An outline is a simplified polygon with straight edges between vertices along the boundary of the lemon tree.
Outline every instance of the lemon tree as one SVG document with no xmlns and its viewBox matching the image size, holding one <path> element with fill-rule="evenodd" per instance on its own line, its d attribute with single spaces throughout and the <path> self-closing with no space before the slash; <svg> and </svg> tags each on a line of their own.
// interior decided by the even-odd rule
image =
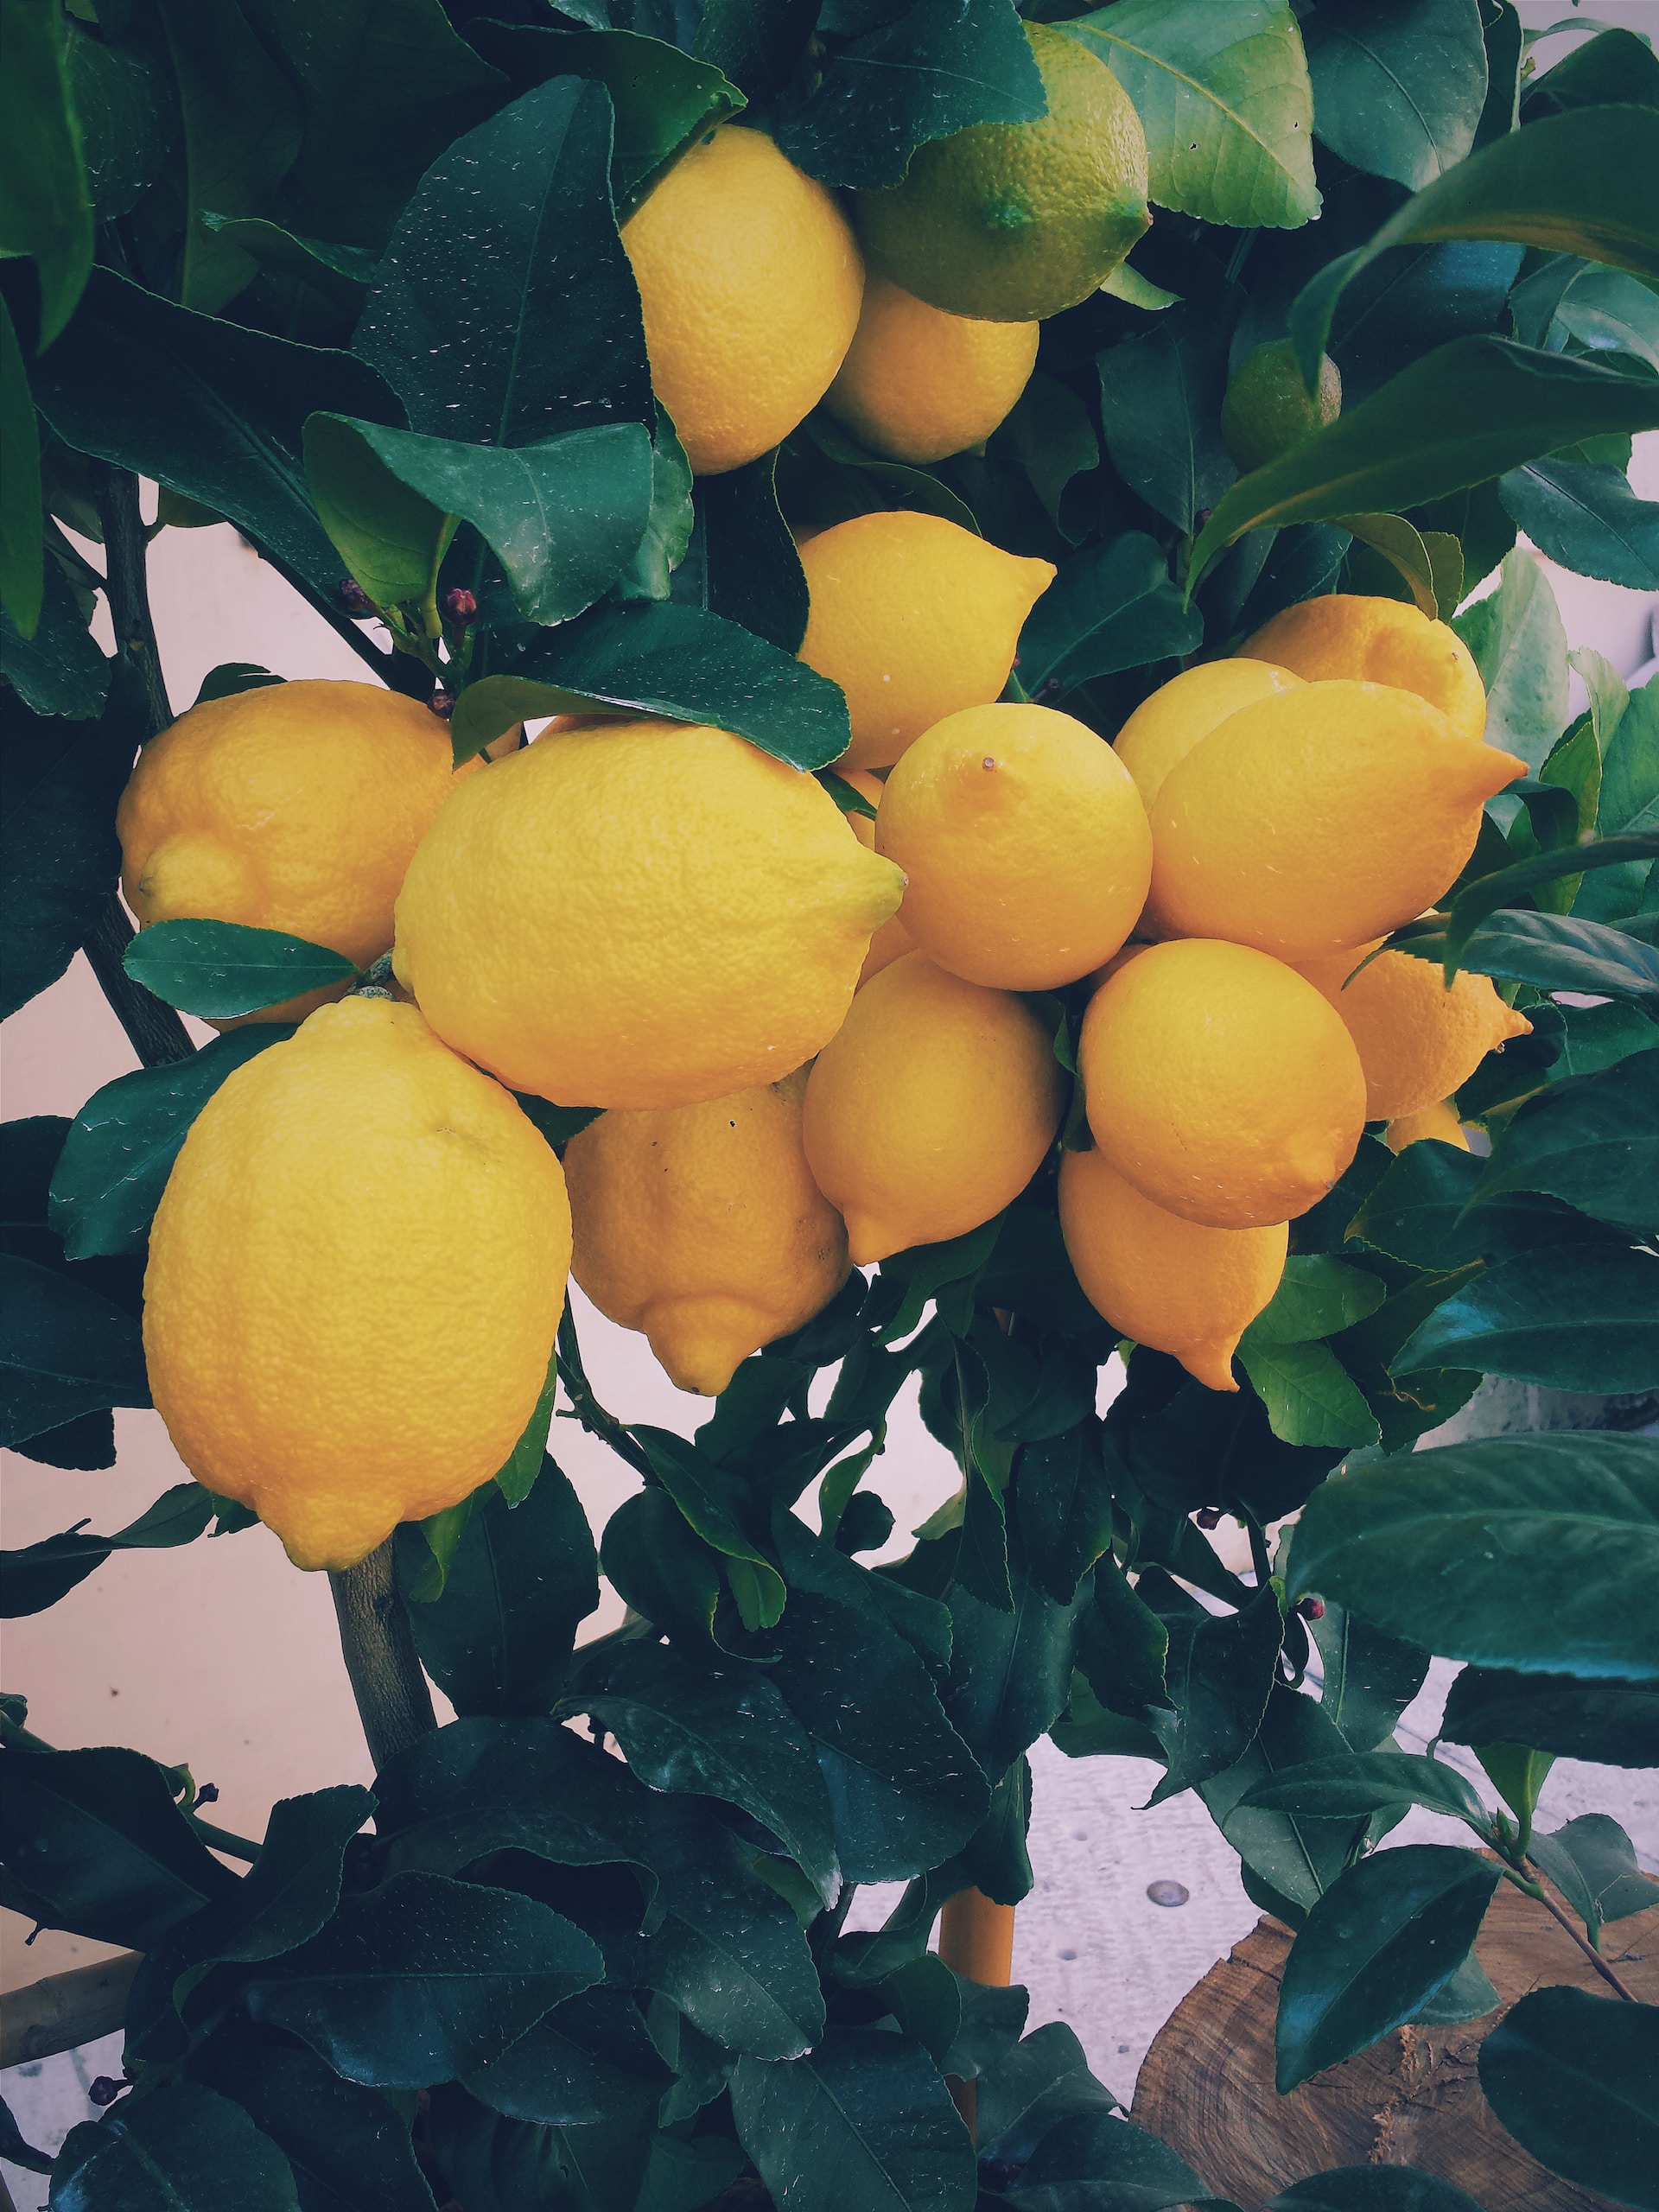
<svg viewBox="0 0 1659 2212">
<path fill-rule="evenodd" d="M 54 1745 L 29 1726 L 27 1681 L 0 1696 L 0 1903 L 127 1955 L 97 1996 L 72 1979 L 16 2000 L 34 2054 L 125 2030 L 108 2106 L 47 2148 L 5 2119 L 0 2152 L 62 2212 L 1152 2212 L 1249 2190 L 1124 2121 L 1072 2033 L 1009 1985 L 1011 1916 L 1058 1851 L 1032 1756 L 1146 1759 L 1214 1818 L 1253 1900 L 1290 1928 L 1268 2104 L 1411 2024 L 1464 2024 L 1494 2124 L 1566 2183 L 1654 2212 L 1659 1996 L 1624 1937 L 1657 1892 L 1614 1818 L 1551 1813 L 1554 1758 L 1631 1770 L 1659 1755 L 1659 692 L 1568 646 L 1546 569 L 1659 591 L 1659 511 L 1630 484 L 1631 437 L 1659 427 L 1659 64 L 1641 35 L 1594 25 L 1541 72 L 1510 0 L 1116 0 L 1108 7 L 462 0 L 0 0 L 0 641 L 5 1013 L 39 999 L 84 952 L 136 1061 L 73 1114 L 4 1122 L 3 1441 L 42 1468 L 115 1465 L 121 1408 L 158 1408 L 185 1472 L 137 1522 L 0 1553 L 0 1613 L 73 1608 L 109 1558 L 267 1523 L 332 1592 L 376 1779 L 283 1801 L 263 1833 L 196 1783 L 213 1743 Z M 363 664 L 359 685 L 257 664 L 232 612 L 196 700 L 156 642 L 146 551 L 159 533 L 229 523 Z M 1303 2185 L 1340 2212 L 1497 2212 L 1473 2129 L 1414 2168 L 1343 2169 Z M 1497 1885 L 1519 1887 L 1583 1972 L 1502 2008 L 1476 1943 Z M 683 1394 L 671 1428 L 595 1394 L 573 1282 Z M 891 1414 L 908 1389 L 959 1480 L 912 1535 L 880 1495 Z M 637 1484 L 601 1529 L 559 1465 L 563 1421 L 600 1438 Z M 1596 1427 L 1498 1433 L 1482 1407 L 1532 1385 L 1603 1408 Z M 1408 1807 L 1451 1823 L 1392 1848 Z"/>
</svg>

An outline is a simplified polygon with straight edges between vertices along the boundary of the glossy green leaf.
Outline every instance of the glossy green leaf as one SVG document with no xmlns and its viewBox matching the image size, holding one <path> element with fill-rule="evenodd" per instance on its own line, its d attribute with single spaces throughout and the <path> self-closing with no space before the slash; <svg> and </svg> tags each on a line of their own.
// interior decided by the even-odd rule
<svg viewBox="0 0 1659 2212">
<path fill-rule="evenodd" d="M 1421 1645 L 1389 1635 L 1358 1618 L 1343 1605 L 1327 1601 L 1323 1616 L 1312 1624 L 1312 1633 L 1324 1669 L 1320 1707 L 1353 1750 L 1365 1753 L 1386 1746 L 1405 1710 L 1423 1686 L 1431 1656 Z"/>
<path fill-rule="evenodd" d="M 1653 1683 L 1582 1680 L 1573 1675 L 1520 1674 L 1508 1669 L 1467 1667 L 1452 1681 L 1440 1729 L 1443 1739 L 1469 1745 L 1503 1742 L 1527 1744 L 1558 1755 L 1609 1765 L 1643 1767 L 1659 1764 L 1659 1689 Z"/>
<path fill-rule="evenodd" d="M 1452 967 L 1531 984 L 1544 992 L 1577 992 L 1630 998 L 1659 1008 L 1659 951 L 1632 934 L 1580 918 L 1506 909 L 1478 922 L 1452 959 Z M 1421 936 L 1396 935 L 1391 947 L 1446 965 L 1448 939 L 1430 924 Z M 1542 855 L 1517 867 L 1535 868 L 1547 880 L 1583 867 L 1588 849 L 1574 849 L 1563 855 Z M 1624 866 L 1625 852 L 1645 855 L 1647 843 L 1607 839 L 1600 850 L 1609 866 Z"/>
<path fill-rule="evenodd" d="M 776 454 L 765 454 L 745 467 L 702 480 L 697 496 L 698 528 L 685 563 L 674 577 L 673 596 L 683 603 L 700 605 L 749 630 L 785 652 L 797 653 L 804 638 L 808 613 L 808 590 L 798 553 L 779 505 L 775 486 Z"/>
<path fill-rule="evenodd" d="M 772 0 L 772 4 L 756 8 L 751 0 L 705 0 L 693 48 L 698 57 L 717 67 L 752 99 L 766 104 L 775 101 L 787 87 L 817 22 L 816 0 Z"/>
<path fill-rule="evenodd" d="M 1166 1663 L 1166 1703 L 1149 1704 L 1142 1717 L 1164 1748 L 1169 1768 L 1148 1802 L 1154 1804 L 1206 1781 L 1237 1763 L 1255 1737 L 1270 1693 L 1283 1631 L 1277 1595 L 1269 1586 L 1235 1614 L 1212 1615 L 1186 1599 L 1178 1609 L 1173 1601 L 1178 1587 L 1160 1573 L 1142 1576 L 1139 1593 L 1147 1599 L 1155 1584 L 1163 1593 L 1156 1602 L 1168 1630 L 1169 1643 Z"/>
<path fill-rule="evenodd" d="M 1122 2116 L 1097 2108 L 1064 2118 L 1045 2133 L 1006 2198 L 1017 2212 L 1162 2212 L 1162 2208 L 1205 2202 L 1205 2185 L 1181 2158 L 1161 2141 Z"/>
<path fill-rule="evenodd" d="M 355 964 L 340 954 L 276 931 L 213 920 L 179 919 L 156 924 L 135 937 L 123 958 L 128 973 L 168 1004 L 199 1016 L 219 1019 L 243 1015 L 356 976 Z"/>
<path fill-rule="evenodd" d="M 52 2212 L 219 2212 L 230 2201 L 242 2212 L 302 2212 L 294 2175 L 281 2151 L 237 2103 L 195 2083 L 164 2081 L 98 2122 L 81 2122 L 70 2131 L 53 2171 Z"/>
<path fill-rule="evenodd" d="M 1326 1254 L 1291 1255 L 1272 1301 L 1250 1325 L 1254 1333 L 1266 1344 L 1303 1343 L 1328 1336 L 1372 1314 L 1386 1296 L 1386 1287 L 1377 1277 Z"/>
<path fill-rule="evenodd" d="M 686 556 L 696 520 L 692 497 L 692 474 L 685 453 L 664 412 L 659 407 L 652 450 L 652 499 L 645 530 L 640 543 L 613 587 L 613 595 L 622 603 L 666 599 L 670 594 L 673 574 Z"/>
<path fill-rule="evenodd" d="M 1564 333 L 1592 351 L 1623 352 L 1659 371 L 1659 300 L 1639 279 L 1618 270 L 1589 264 L 1580 268 L 1559 300 L 1551 333 Z"/>
<path fill-rule="evenodd" d="M 1116 2099 L 1090 2071 L 1086 2055 L 1073 2029 L 1058 2020 L 1039 2027 L 982 2070 L 977 2092 L 977 2134 L 982 2155 L 1023 2165 L 1052 2127 L 1075 2118 L 1108 2115 L 1116 2108 Z"/>
<path fill-rule="evenodd" d="M 604 1961 L 588 1936 L 549 1907 L 511 1891 L 418 1872 L 395 1875 L 375 1890 L 350 1896 L 319 1936 L 266 1966 L 248 1985 L 245 2003 L 253 2020 L 294 2032 L 347 2077 L 372 2086 L 417 2088 L 448 2079 L 496 2056 L 556 2004 L 601 1980 Z"/>
<path fill-rule="evenodd" d="M 92 262 L 94 216 L 81 155 L 80 133 L 67 79 L 65 48 L 55 9 L 46 0 L 5 0 L 2 22 L 7 59 L 0 119 L 0 255 L 32 257 L 40 279 L 41 346 L 50 345 L 73 312 Z"/>
<path fill-rule="evenodd" d="M 1506 1122 L 1470 1202 L 1476 1211 L 1510 1192 L 1540 1192 L 1552 1194 L 1597 1218 L 1639 1229 L 1659 1223 L 1659 1055 L 1643 1050 L 1598 1074 L 1553 1084 Z"/>
<path fill-rule="evenodd" d="M 1472 654 L 1488 696 L 1487 741 L 1520 754 L 1535 772 L 1568 724 L 1568 672 L 1566 631 L 1548 578 L 1526 552 L 1516 552 L 1504 557 L 1499 588 L 1466 609 L 1453 624 Z"/>
<path fill-rule="evenodd" d="M 1369 2164 L 1341 2167 L 1298 2181 L 1270 2199 L 1264 2212 L 1482 2212 L 1473 2198 L 1438 2175 L 1409 2166 Z"/>
<path fill-rule="evenodd" d="M 1106 1552 L 1111 1535 L 1111 1472 L 1105 1459 L 1098 1423 L 1087 1418 L 1058 1435 L 1026 1444 L 1019 1461 L 1014 1498 L 1019 1529 L 1031 1573 L 1057 1604 L 1071 1605 L 1080 1580 Z"/>
<path fill-rule="evenodd" d="M 1084 1586 L 1064 1605 L 1056 1601 L 1020 1560 L 1010 1560 L 1013 1610 L 1006 1611 L 983 1603 L 959 1584 L 951 1592 L 952 1642 L 951 1670 L 943 1697 L 947 1716 L 988 1775 L 1001 1775 L 1052 1725 L 1065 1707 L 1071 1678 L 1077 1617 L 1093 1593 Z"/>
<path fill-rule="evenodd" d="M 1659 2202 L 1659 2113 L 1656 2113 L 1651 2085 L 1659 2075 L 1659 2006 L 1606 2001 L 1570 1986 L 1535 1989 L 1520 1999 L 1481 2044 L 1478 2057 L 1480 2087 L 1501 2123 L 1535 2158 L 1569 2180 L 1649 2212 Z"/>
<path fill-rule="evenodd" d="M 75 1419 L 83 1414 L 117 1405 L 146 1407 L 150 1401 L 137 1318 L 79 1280 L 11 1255 L 0 1255 L 0 1292 L 3 1292 L 4 1326 L 0 1337 L 0 1443 L 10 1446 Z"/>
<path fill-rule="evenodd" d="M 879 1987 L 901 2033 L 921 2044 L 941 2070 L 948 2070 L 945 2061 L 961 2032 L 964 1991 L 977 1986 L 963 1981 L 935 1953 L 925 1951 L 887 1976 Z"/>
<path fill-rule="evenodd" d="M 1321 1343 L 1264 1341 L 1247 1330 L 1236 1354 L 1252 1386 L 1266 1405 L 1273 1433 L 1289 1443 L 1304 1446 L 1344 1447 L 1376 1443 L 1379 1435 L 1376 1420 L 1336 1356 Z"/>
<path fill-rule="evenodd" d="M 777 1836 L 828 1904 L 837 1892 L 839 1878 L 830 1803 L 813 1745 L 764 1669 L 700 1667 L 672 1648 L 633 1643 L 604 1649 L 585 1665 L 572 1702 L 614 1735 L 632 1770 L 653 1790 L 691 1792 L 738 1805 Z"/>
<path fill-rule="evenodd" d="M 1238 474 L 1220 433 L 1231 316 L 1225 308 L 1200 308 L 1184 302 L 1146 329 L 1096 356 L 1104 441 L 1116 470 L 1137 493 L 1182 533 L 1194 530 L 1198 513 L 1213 508 Z"/>
<path fill-rule="evenodd" d="M 1478 0 L 1325 0 L 1304 30 L 1314 101 L 1313 126 L 1322 142 L 1351 165 L 1417 189 L 1431 183 L 1463 160 L 1471 149 L 1487 94 L 1488 73 Z"/>
<path fill-rule="evenodd" d="M 1281 2095 L 1364 2048 L 1402 2023 L 1455 1974 L 1472 1943 L 1499 1878 L 1497 1867 L 1470 1849 L 1410 1844 L 1375 1854 L 1352 1868 L 1313 1906 L 1285 1962 L 1275 2029 L 1275 2085 Z"/>
<path fill-rule="evenodd" d="M 98 1568 L 115 1550 L 167 1548 L 191 1541 L 202 1534 L 222 1503 L 192 1481 L 169 1489 L 135 1521 L 108 1537 L 86 1535 L 74 1529 L 0 1555 L 0 1618 L 19 1618 L 47 1609 Z"/>
<path fill-rule="evenodd" d="M 93 639 L 56 561 L 45 569 L 39 621 L 30 638 L 24 639 L 10 610 L 0 615 L 0 670 L 36 715 L 87 720 L 102 713 L 110 684 L 112 663 Z"/>
<path fill-rule="evenodd" d="M 1524 1847 L 1532 1860 L 1550 1878 L 1594 1937 L 1604 1924 L 1644 1911 L 1659 1902 L 1659 1884 L 1640 1870 L 1630 1839 L 1617 1821 L 1604 1814 L 1582 1815 L 1547 1835 L 1534 1833 Z"/>
<path fill-rule="evenodd" d="M 1481 1201 L 1485 1161 L 1451 1146 L 1415 1144 L 1406 1147 L 1369 1197 L 1352 1223 L 1355 1236 L 1410 1266 L 1450 1274 L 1480 1257 L 1505 1257 L 1535 1246 L 1607 1237 L 1555 1200 L 1536 1194 L 1536 1185 Z"/>
<path fill-rule="evenodd" d="M 626 1605 L 645 1619 L 664 1629 L 683 1629 L 718 1644 L 714 1624 L 724 1590 L 718 1553 L 696 1535 L 665 1491 L 652 1488 L 626 1500 L 607 1521 L 601 1540 L 601 1561 L 605 1576 Z"/>
<path fill-rule="evenodd" d="M 1398 515 L 1348 514 L 1338 518 L 1338 526 L 1348 531 L 1352 537 L 1380 555 L 1402 580 L 1416 608 L 1433 620 L 1440 611 L 1434 563 L 1424 538 L 1411 524 Z M 1449 594 L 1452 607 L 1462 594 L 1455 589 Z M 1460 559 L 1457 575 L 1461 582 Z"/>
<path fill-rule="evenodd" d="M 467 2075 L 466 2085 L 473 2095 L 508 2116 L 553 2126 L 636 2123 L 671 2085 L 673 2077 L 655 2049 L 632 1993 L 597 1987 L 563 2002 L 494 2061 Z"/>
<path fill-rule="evenodd" d="M 70 1259 L 144 1249 L 154 1212 L 180 1149 L 195 1117 L 230 1073 L 261 1052 L 294 1035 L 293 1025 L 271 1023 L 246 1027 L 213 1041 L 185 1062 L 121 1076 L 93 1094 L 72 1122 L 54 1173 L 49 1217 Z"/>
<path fill-rule="evenodd" d="M 435 2092 L 426 2114 L 425 2136 L 448 2201 L 465 2204 L 468 2212 L 601 2212 L 601 2208 L 635 2206 L 647 2162 L 648 2140 L 643 2131 L 606 2124 L 569 2128 L 544 2127 L 501 2116 L 453 2084 Z"/>
<path fill-rule="evenodd" d="M 1308 1819 L 1362 1820 L 1389 1805 L 1414 1804 L 1450 1817 L 1484 1826 L 1489 1817 L 1478 1796 L 1460 1772 L 1440 1761 L 1414 1754 L 1382 1751 L 1368 1754 L 1340 1753 L 1276 1772 L 1247 1793 L 1242 1804 L 1298 1813 Z"/>
<path fill-rule="evenodd" d="M 1407 1377 L 1420 1369 L 1461 1366 L 1563 1389 L 1618 1394 L 1659 1386 L 1659 1262 L 1641 1249 L 1569 1247 L 1527 1252 L 1493 1265 L 1435 1308 L 1391 1363 L 1391 1370 Z"/>
<path fill-rule="evenodd" d="M 1518 525 L 1547 556 L 1577 573 L 1643 591 L 1659 590 L 1659 502 L 1643 500 L 1633 492 L 1624 473 L 1611 466 L 1586 464 L 1551 457 L 1532 461 L 1498 478 L 1500 496 Z"/>
<path fill-rule="evenodd" d="M 1138 107 L 1147 141 L 1151 198 L 1155 204 L 1224 226 L 1294 227 L 1317 216 L 1320 203 L 1313 163 L 1313 96 L 1300 33 L 1290 8 L 1280 0 L 1252 0 L 1219 10 L 1201 0 L 1118 0 L 1116 4 L 1061 26 L 1106 62 Z"/>
<path fill-rule="evenodd" d="M 210 213 L 202 218 L 207 231 L 251 257 L 267 275 L 287 279 L 323 296 L 340 319 L 347 324 L 356 321 L 375 274 L 380 255 L 366 249 L 298 237 L 264 218 L 232 218 Z"/>
<path fill-rule="evenodd" d="M 1202 639 L 1202 623 L 1195 611 L 1182 608 L 1180 592 L 1170 580 L 1166 558 L 1150 536 L 1130 531 L 1108 542 L 1087 547 L 1067 562 L 1028 616 L 1020 640 L 1019 668 L 1021 684 L 1033 696 L 1064 692 L 1093 678 L 1191 652 Z"/>
<path fill-rule="evenodd" d="M 1199 1787 L 1199 1793 L 1216 1823 L 1251 1873 L 1270 1888 L 1294 1924 L 1343 1872 L 1361 1823 L 1301 1819 L 1294 1808 L 1265 1809 L 1257 1794 L 1261 1787 L 1286 1771 L 1343 1753 L 1344 1740 L 1319 1703 L 1281 1684 L 1274 1684 L 1255 1740 L 1238 1762 Z"/>
<path fill-rule="evenodd" d="M 1048 111 L 1042 79 L 1019 19 L 1007 0 L 916 0 L 907 11 L 831 53 L 808 101 L 785 119 L 777 135 L 780 148 L 796 165 L 826 184 L 842 187 L 892 187 L 902 183 L 915 148 L 982 124 L 1015 124 L 1037 121 Z"/>
<path fill-rule="evenodd" d="M 1287 1595 L 1330 1594 L 1385 1630 L 1485 1666 L 1639 1679 L 1659 1677 L 1659 1624 L 1643 1595 L 1659 1567 L 1659 1449 L 1649 1440 L 1592 1432 L 1499 1438 L 1426 1450 L 1380 1465 L 1342 1468 L 1310 1498 L 1291 1543 Z"/>
<path fill-rule="evenodd" d="M 27 372 L 9 306 L 0 298 L 0 605 L 24 637 L 32 637 L 40 618 L 44 576 L 42 553 L 41 472 L 38 428 Z"/>
<path fill-rule="evenodd" d="M 537 642 L 505 674 L 490 676 L 462 694 L 450 727 L 458 760 L 467 758 L 523 716 L 577 711 L 605 705 L 728 728 L 792 766 L 806 769 L 827 766 L 850 742 L 845 701 L 837 686 L 737 625 L 705 610 L 657 602 L 636 607 L 596 609 L 588 617 Z"/>
<path fill-rule="evenodd" d="M 1223 497 L 1194 544 L 1188 581 L 1195 582 L 1221 550 L 1255 526 L 1324 519 L 1355 512 L 1397 512 L 1484 481 L 1543 452 L 1597 433 L 1659 427 L 1659 387 L 1628 378 L 1586 359 L 1541 353 L 1493 335 L 1458 339 L 1412 363 L 1372 395 L 1300 445 L 1249 474 Z M 1651 118 L 1659 158 L 1659 114 Z"/>
<path fill-rule="evenodd" d="M 438 569 L 456 528 L 456 518 L 408 486 L 378 450 L 373 427 L 323 413 L 310 416 L 303 429 L 305 473 L 316 512 L 350 575 L 376 605 L 389 608 L 409 601 L 423 608 L 435 606 Z M 403 446 L 428 442 L 392 432 Z"/>
<path fill-rule="evenodd" d="M 836 2028 L 811 2053 L 786 2065 L 767 2065 L 750 2057 L 741 2061 L 732 2082 L 733 2112 L 740 2140 L 775 2198 L 787 2196 L 798 2212 L 969 2212 L 976 2196 L 974 2148 L 941 2076 L 919 2044 L 869 2028 Z"/>
</svg>

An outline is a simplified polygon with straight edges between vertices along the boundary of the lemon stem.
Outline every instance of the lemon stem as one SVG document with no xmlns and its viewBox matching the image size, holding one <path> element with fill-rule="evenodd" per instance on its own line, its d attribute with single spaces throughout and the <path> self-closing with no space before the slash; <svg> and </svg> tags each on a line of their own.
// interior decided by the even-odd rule
<svg viewBox="0 0 1659 2212">
<path fill-rule="evenodd" d="M 437 1725 L 429 1688 L 416 1654 L 408 1617 L 397 1590 L 391 1538 L 353 1567 L 330 1573 L 329 1580 L 338 1619 L 343 1658 L 371 1756 L 378 1771 Z"/>
</svg>

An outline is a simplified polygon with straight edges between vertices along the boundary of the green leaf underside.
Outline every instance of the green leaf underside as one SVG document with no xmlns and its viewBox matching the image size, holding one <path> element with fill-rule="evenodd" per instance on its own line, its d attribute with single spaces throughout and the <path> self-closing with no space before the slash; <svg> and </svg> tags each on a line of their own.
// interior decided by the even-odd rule
<svg viewBox="0 0 1659 2212">
<path fill-rule="evenodd" d="M 342 955 L 277 931 L 216 921 L 177 919 L 156 924 L 139 933 L 124 956 L 127 972 L 168 1003 L 199 1017 L 221 1019 L 238 1017 L 356 976 L 355 964 Z"/>
</svg>

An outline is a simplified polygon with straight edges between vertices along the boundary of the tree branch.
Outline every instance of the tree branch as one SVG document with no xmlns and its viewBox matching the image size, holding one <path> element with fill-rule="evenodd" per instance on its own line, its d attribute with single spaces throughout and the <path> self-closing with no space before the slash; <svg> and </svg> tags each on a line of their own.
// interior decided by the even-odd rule
<svg viewBox="0 0 1659 2212">
<path fill-rule="evenodd" d="M 117 652 L 138 666 L 144 681 L 147 707 L 147 736 L 154 736 L 174 719 L 165 685 L 147 589 L 147 539 L 139 505 L 138 479 L 132 473 L 95 461 L 88 465 L 104 533 L 105 553 L 105 589 L 110 607 Z"/>
<path fill-rule="evenodd" d="M 178 1064 L 193 1058 L 196 1050 L 178 1014 L 126 973 L 122 955 L 136 934 L 118 895 L 113 893 L 82 948 L 104 994 L 144 1068 Z"/>
<path fill-rule="evenodd" d="M 390 1538 L 356 1566 L 329 1575 L 340 1629 L 342 1654 L 367 1743 L 377 1771 L 437 1725 L 429 1688 L 416 1653 L 408 1617 L 396 1587 L 392 1541 Z"/>
<path fill-rule="evenodd" d="M 142 1961 L 141 1954 L 130 1950 L 103 1961 L 60 1973 L 7 1994 L 3 2001 L 3 2025 L 0 2027 L 0 2068 L 34 2062 L 107 2035 L 124 2024 L 128 1991 Z"/>
</svg>

